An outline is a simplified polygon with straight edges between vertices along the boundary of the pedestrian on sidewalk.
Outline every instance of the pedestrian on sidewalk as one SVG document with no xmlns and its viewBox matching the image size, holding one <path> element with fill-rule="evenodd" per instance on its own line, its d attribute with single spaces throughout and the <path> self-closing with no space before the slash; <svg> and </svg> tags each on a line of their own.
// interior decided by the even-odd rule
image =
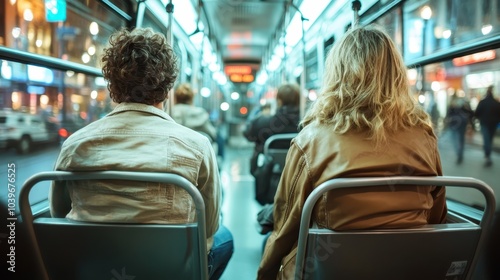
<svg viewBox="0 0 500 280">
<path fill-rule="evenodd" d="M 493 141 L 497 126 L 500 121 L 500 103 L 493 96 L 493 86 L 488 86 L 485 97 L 479 102 L 475 112 L 474 116 L 479 120 L 481 128 L 481 132 L 483 139 L 483 147 L 485 158 L 485 166 L 488 167 L 492 165 L 491 154 L 493 143 Z"/>
<path fill-rule="evenodd" d="M 472 118 L 474 113 L 471 109 L 469 103 L 463 97 L 459 97 L 456 91 L 451 97 L 451 99 L 447 111 L 445 122 L 446 129 L 447 129 L 451 132 L 453 139 L 453 145 L 454 145 L 457 157 L 456 163 L 461 164 L 463 160 L 464 149 L 465 141 L 465 136 L 468 124 L 472 122 Z"/>
</svg>

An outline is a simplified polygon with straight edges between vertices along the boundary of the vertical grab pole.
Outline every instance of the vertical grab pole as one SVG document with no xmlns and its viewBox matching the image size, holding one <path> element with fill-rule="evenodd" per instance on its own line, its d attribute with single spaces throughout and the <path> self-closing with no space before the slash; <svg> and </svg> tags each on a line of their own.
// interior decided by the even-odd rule
<svg viewBox="0 0 500 280">
<path fill-rule="evenodd" d="M 302 35 L 301 39 L 302 45 L 302 61 L 303 67 L 300 82 L 301 83 L 300 90 L 301 88 L 300 97 L 300 119 L 304 118 L 306 107 L 306 95 L 305 97 L 306 89 L 306 51 L 305 30 L 304 25 L 304 21 L 309 19 L 304 18 L 301 12 L 299 11 L 301 18 L 301 23 Z"/>
<path fill-rule="evenodd" d="M 287 67 L 287 58 L 288 60 L 286 49 L 287 46 L 285 38 L 286 38 L 286 28 L 284 25 L 280 28 L 283 28 L 281 37 L 283 38 L 283 55 L 281 71 L 281 79 L 279 83 L 276 87 L 277 88 L 282 84 L 287 82 L 287 75 L 286 71 Z M 283 22 L 287 22 L 288 7 L 285 2 L 284 7 Z"/>
<path fill-rule="evenodd" d="M 135 27 L 137 28 L 141 28 L 143 25 L 144 17 L 146 6 L 145 1 L 147 0 L 141 0 L 137 2 L 139 3 L 138 4 L 136 16 L 136 20 Z"/>
<path fill-rule="evenodd" d="M 306 80 L 306 49 L 305 33 L 304 22 L 310 20 L 304 17 L 304 16 L 297 6 L 294 5 L 292 0 L 291 6 L 298 12 L 301 18 L 301 23 L 302 35 L 301 39 L 302 49 L 302 65 L 303 67 L 301 76 L 300 81 L 300 118 L 302 119 L 305 114 L 306 96 L 304 95 L 306 91 L 306 84 L 305 86 Z"/>
<path fill-rule="evenodd" d="M 172 4 L 172 0 L 169 0 L 169 2 L 166 6 L 166 11 L 168 14 L 168 23 L 167 32 L 166 36 L 167 42 L 172 48 L 173 50 L 173 30 L 172 26 L 173 22 L 173 17 L 174 5 Z M 174 98 L 173 93 L 173 89 L 170 89 L 170 90 L 167 97 L 168 98 L 164 104 L 164 111 L 165 111 L 170 114 L 171 113 L 171 109 L 173 106 Z"/>
<path fill-rule="evenodd" d="M 353 21 L 352 26 L 354 27 L 359 25 L 359 12 L 361 8 L 361 3 L 359 0 L 355 0 L 353 1 L 352 1 L 353 19 Z"/>
</svg>

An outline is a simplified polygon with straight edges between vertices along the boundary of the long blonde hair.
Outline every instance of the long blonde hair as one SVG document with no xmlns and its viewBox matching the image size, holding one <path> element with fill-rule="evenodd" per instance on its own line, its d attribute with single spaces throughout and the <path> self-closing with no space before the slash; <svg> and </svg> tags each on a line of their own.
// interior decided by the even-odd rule
<svg viewBox="0 0 500 280">
<path fill-rule="evenodd" d="M 324 84 L 320 95 L 305 116 L 300 125 L 306 126 L 314 122 L 330 125 L 336 133 L 343 134 L 353 130 L 368 132 L 368 138 L 379 144 L 386 141 L 387 132 L 391 132 L 416 126 L 420 126 L 432 132 L 429 117 L 410 95 L 406 67 L 397 48 L 389 36 L 381 28 L 374 26 L 364 26 L 349 30 L 334 46 L 326 58 L 325 67 Z"/>
</svg>

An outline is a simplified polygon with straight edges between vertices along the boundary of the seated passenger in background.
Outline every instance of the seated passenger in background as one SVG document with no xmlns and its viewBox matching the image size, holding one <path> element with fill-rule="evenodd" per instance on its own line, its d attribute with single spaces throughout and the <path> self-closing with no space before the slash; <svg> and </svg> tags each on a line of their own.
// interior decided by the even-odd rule
<svg viewBox="0 0 500 280">
<path fill-rule="evenodd" d="M 428 115 L 410 96 L 406 68 L 398 49 L 386 33 L 374 26 L 352 28 L 336 43 L 326 59 L 324 86 L 320 95 L 301 122 L 302 129 L 292 142 L 274 201 L 274 228 L 268 239 L 258 273 L 258 279 L 289 279 L 293 279 L 301 213 L 305 200 L 315 187 L 332 178 L 405 175 L 410 176 L 428 176 L 443 175 L 436 140 Z M 319 227 L 340 230 L 381 228 L 407 228 L 445 222 L 447 211 L 444 187 L 428 186 L 417 186 L 401 189 L 396 186 L 374 188 L 343 189 L 331 191 L 316 205 L 312 218 Z"/>
<path fill-rule="evenodd" d="M 250 170 L 252 175 L 254 175 L 257 168 L 257 162 L 259 154 L 263 153 L 265 141 L 271 136 L 276 134 L 291 133 L 298 133 L 298 124 L 300 120 L 300 110 L 299 106 L 300 102 L 300 88 L 294 84 L 284 84 L 278 88 L 276 99 L 278 109 L 274 115 L 262 114 L 257 117 L 249 123 L 243 135 L 250 141 L 255 143 L 254 153 L 253 154 L 250 161 Z"/>
<path fill-rule="evenodd" d="M 233 239 L 231 233 L 219 223 L 221 187 L 216 158 L 209 140 L 200 134 L 177 123 L 163 110 L 163 104 L 176 79 L 178 72 L 175 55 L 164 36 L 147 29 L 134 29 L 130 32 L 124 29 L 112 35 L 110 39 L 110 47 L 106 49 L 102 59 L 104 78 L 107 80 L 111 98 L 118 104 L 114 110 L 106 116 L 77 131 L 64 142 L 55 166 L 55 170 L 78 171 L 115 170 L 122 171 L 163 172 L 179 174 L 198 187 L 204 199 L 206 210 L 206 225 L 209 272 L 212 279 L 218 279 L 224 270 L 233 253 Z M 177 223 L 192 222 L 195 218 L 195 209 L 188 193 L 173 187 L 161 188 L 154 184 L 138 182 L 125 185 L 120 182 L 107 180 L 100 182 L 91 183 L 80 181 L 68 183 L 68 189 L 59 181 L 52 185 L 49 197 L 52 217 L 63 217 L 80 221 L 122 223 Z"/>
<path fill-rule="evenodd" d="M 212 142 L 216 140 L 217 136 L 217 133 L 215 128 L 210 121 L 208 112 L 204 109 L 193 105 L 194 93 L 190 85 L 186 83 L 178 85 L 174 92 L 175 104 L 172 108 L 171 116 L 177 123 L 202 133 L 210 137 Z"/>
</svg>

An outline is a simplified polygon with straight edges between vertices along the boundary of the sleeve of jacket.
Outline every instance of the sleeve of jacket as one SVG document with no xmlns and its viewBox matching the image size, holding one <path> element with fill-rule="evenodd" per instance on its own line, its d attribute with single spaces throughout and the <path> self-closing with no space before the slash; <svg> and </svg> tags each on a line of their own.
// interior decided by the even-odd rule
<svg viewBox="0 0 500 280">
<path fill-rule="evenodd" d="M 50 188 L 49 193 L 49 198 L 50 212 L 52 217 L 59 218 L 64 218 L 71 210 L 71 200 L 66 185 L 66 181 L 53 181 Z M 65 152 L 63 148 L 60 153 L 55 165 L 54 170 L 66 170 L 62 163 L 65 156 Z"/>
<path fill-rule="evenodd" d="M 265 247 L 264 254 L 258 270 L 258 279 L 276 279 L 278 273 L 280 268 L 282 259 L 289 254 L 297 243 L 302 209 L 305 200 L 312 190 L 312 185 L 309 176 L 307 161 L 301 149 L 292 142 L 292 144 L 289 150 L 284 168 L 274 201 L 274 229 L 269 237 Z"/>
<path fill-rule="evenodd" d="M 204 138 L 202 139 L 206 139 L 205 143 L 205 156 L 203 157 L 198 176 L 198 187 L 205 203 L 206 223 L 206 230 L 207 238 L 213 236 L 219 227 L 219 220 L 221 204 L 221 190 L 219 174 L 216 157 L 211 145 L 208 139 Z"/>
<path fill-rule="evenodd" d="M 69 192 L 67 190 L 65 182 L 59 181 L 54 181 L 51 186 L 49 193 L 50 212 L 52 217 L 57 218 L 64 218 L 71 210 L 71 200 L 69 196 Z"/>
</svg>

